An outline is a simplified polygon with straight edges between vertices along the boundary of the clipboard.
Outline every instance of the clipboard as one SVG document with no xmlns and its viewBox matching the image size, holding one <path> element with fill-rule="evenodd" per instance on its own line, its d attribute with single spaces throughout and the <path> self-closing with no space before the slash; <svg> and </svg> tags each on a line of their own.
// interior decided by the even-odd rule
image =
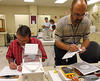
<svg viewBox="0 0 100 81">
<path fill-rule="evenodd" d="M 0 79 L 15 79 L 19 78 L 19 75 L 7 75 L 3 76 L 0 76 Z"/>
</svg>

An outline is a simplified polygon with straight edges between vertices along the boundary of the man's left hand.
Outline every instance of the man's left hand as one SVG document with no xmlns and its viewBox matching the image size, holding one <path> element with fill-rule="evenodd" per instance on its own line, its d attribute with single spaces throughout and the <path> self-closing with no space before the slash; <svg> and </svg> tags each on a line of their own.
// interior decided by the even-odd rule
<svg viewBox="0 0 100 81">
<path fill-rule="evenodd" d="M 21 72 L 22 70 L 22 66 L 20 64 L 17 68 L 17 70 Z"/>
<path fill-rule="evenodd" d="M 85 47 L 81 47 L 82 51 L 79 52 L 80 54 L 86 51 L 86 48 Z"/>
</svg>

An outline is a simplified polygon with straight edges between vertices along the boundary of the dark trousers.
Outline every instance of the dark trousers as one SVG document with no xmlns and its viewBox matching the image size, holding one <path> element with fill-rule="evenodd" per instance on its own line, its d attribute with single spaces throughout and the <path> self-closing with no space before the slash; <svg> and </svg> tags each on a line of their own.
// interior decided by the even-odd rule
<svg viewBox="0 0 100 81">
<path fill-rule="evenodd" d="M 100 61 L 100 46 L 97 42 L 93 41 L 92 40 L 84 53 L 80 54 L 79 55 L 82 60 L 87 62 L 90 63 L 98 63 L 96 62 Z"/>
<path fill-rule="evenodd" d="M 68 61 L 65 60 L 67 59 L 62 59 L 62 57 L 68 52 L 65 50 L 63 50 L 59 48 L 55 45 L 54 44 L 55 56 L 55 63 L 56 67 L 58 65 L 69 65 L 77 62 L 77 58 L 75 54 L 72 58 L 68 58 Z"/>
</svg>

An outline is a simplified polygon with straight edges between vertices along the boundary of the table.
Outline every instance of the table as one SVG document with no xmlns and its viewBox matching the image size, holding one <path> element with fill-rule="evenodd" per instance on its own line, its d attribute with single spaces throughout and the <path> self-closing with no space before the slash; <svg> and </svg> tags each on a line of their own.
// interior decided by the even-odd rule
<svg viewBox="0 0 100 81">
<path fill-rule="evenodd" d="M 44 81 L 61 81 L 63 80 L 58 77 L 59 75 L 54 73 L 54 68 L 55 70 L 54 66 L 44 66 L 44 77 L 43 75 Z M 9 80 L 0 80 L 1 81 L 23 81 L 22 76 L 20 76 L 20 78 L 13 80 L 7 79 Z M 82 78 L 78 79 L 81 81 L 84 81 L 84 79 Z M 52 80 L 52 75 L 49 74 L 52 73 L 53 74 L 53 78 Z M 58 69 L 60 66 L 57 66 Z M 70 67 L 72 66 L 67 66 Z M 32 81 L 34 81 L 33 79 Z M 96 65 L 97 65 L 97 64 L 96 63 Z M 76 73 L 76 75 L 77 75 L 77 74 Z M 98 79 L 98 81 L 99 81 L 99 80 Z"/>
</svg>

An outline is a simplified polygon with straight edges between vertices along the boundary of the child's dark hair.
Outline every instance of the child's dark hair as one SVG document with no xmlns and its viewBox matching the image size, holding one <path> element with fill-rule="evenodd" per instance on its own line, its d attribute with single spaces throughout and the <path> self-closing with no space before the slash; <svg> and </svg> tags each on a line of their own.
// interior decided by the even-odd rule
<svg viewBox="0 0 100 81">
<path fill-rule="evenodd" d="M 52 29 L 55 30 L 56 29 L 56 25 L 52 25 Z"/>
</svg>

